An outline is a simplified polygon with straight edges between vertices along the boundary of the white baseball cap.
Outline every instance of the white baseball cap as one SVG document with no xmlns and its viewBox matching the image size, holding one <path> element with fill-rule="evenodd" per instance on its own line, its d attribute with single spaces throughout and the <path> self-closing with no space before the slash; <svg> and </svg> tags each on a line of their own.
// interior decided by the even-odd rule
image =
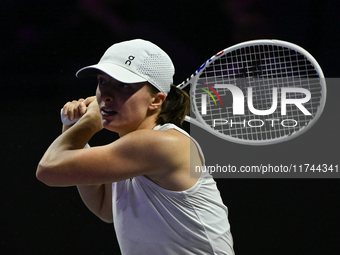
<svg viewBox="0 0 340 255">
<path fill-rule="evenodd" d="M 117 80 L 124 83 L 135 83 L 147 81 L 159 90 L 167 95 L 173 83 L 174 67 L 170 57 L 160 48 L 151 42 L 140 39 L 136 39 L 134 40 L 126 41 L 119 43 L 117 43 L 108 48 L 100 60 L 98 64 L 85 67 L 79 70 L 76 74 L 77 77 L 85 77 L 97 75 L 98 71 L 102 71 Z"/>
</svg>

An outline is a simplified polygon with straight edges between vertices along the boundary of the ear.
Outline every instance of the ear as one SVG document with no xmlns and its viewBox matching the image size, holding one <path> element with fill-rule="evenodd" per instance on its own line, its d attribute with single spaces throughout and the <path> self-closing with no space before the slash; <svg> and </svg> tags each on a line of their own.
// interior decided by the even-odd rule
<svg viewBox="0 0 340 255">
<path fill-rule="evenodd" d="M 159 109 L 165 100 L 166 99 L 166 95 L 162 92 L 159 92 L 152 97 L 152 101 L 150 105 L 149 106 L 149 110 L 154 110 Z"/>
</svg>

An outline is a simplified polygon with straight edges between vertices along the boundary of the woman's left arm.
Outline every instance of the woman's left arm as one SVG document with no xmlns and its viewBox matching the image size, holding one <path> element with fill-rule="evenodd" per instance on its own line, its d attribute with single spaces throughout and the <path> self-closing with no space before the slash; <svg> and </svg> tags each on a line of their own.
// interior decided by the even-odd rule
<svg viewBox="0 0 340 255">
<path fill-rule="evenodd" d="M 98 107 L 95 101 L 89 105 L 86 113 L 79 121 L 56 139 L 49 147 L 39 163 L 36 174 L 38 179 L 50 186 L 94 185 L 119 181 L 142 175 L 154 176 L 169 171 L 176 171 L 183 156 L 177 145 L 180 139 L 176 136 L 163 131 L 145 130 L 138 130 L 125 135 L 119 139 L 112 143 L 107 145 L 82 149 L 92 136 L 101 129 L 101 120 L 98 111 Z"/>
<path fill-rule="evenodd" d="M 46 151 L 39 163 L 37 168 L 36 175 L 38 179 L 49 185 L 53 185 L 48 183 L 49 171 L 66 159 L 68 152 L 72 151 L 76 151 L 83 148 L 93 135 L 97 132 L 102 129 L 101 120 L 99 113 L 98 106 L 95 97 L 89 97 L 83 102 L 88 108 L 86 113 L 77 123 L 72 126 L 63 126 L 63 132 L 49 147 Z"/>
</svg>

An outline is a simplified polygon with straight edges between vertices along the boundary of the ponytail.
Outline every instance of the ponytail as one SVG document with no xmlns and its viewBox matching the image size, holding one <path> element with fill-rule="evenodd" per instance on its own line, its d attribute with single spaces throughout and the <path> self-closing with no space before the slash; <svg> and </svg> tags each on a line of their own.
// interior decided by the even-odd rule
<svg viewBox="0 0 340 255">
<path fill-rule="evenodd" d="M 166 123 L 172 123 L 176 125 L 181 126 L 184 120 L 185 116 L 190 113 L 190 98 L 186 92 L 177 88 L 175 85 L 172 85 L 170 90 L 166 98 L 161 107 L 161 110 L 156 120 L 156 125 L 162 125 Z"/>
</svg>

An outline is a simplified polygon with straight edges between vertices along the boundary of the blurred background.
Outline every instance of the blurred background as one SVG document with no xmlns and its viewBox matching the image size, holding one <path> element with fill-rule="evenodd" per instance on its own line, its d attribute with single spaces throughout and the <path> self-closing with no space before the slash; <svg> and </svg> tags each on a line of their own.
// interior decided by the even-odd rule
<svg viewBox="0 0 340 255">
<path fill-rule="evenodd" d="M 32 0 L 1 0 L 1 39 L 0 43 L 2 131 L 1 136 L 2 145 L 1 190 L 3 197 L 1 205 L 1 227 L 0 254 L 120 254 L 112 225 L 103 223 L 88 211 L 81 201 L 75 188 L 49 188 L 35 179 L 36 166 L 48 146 L 61 132 L 59 110 L 67 101 L 93 95 L 96 87 L 96 80 L 84 80 L 75 78 L 75 72 L 82 67 L 98 62 L 104 51 L 114 43 L 129 39 L 142 38 L 153 42 L 165 50 L 171 57 L 176 68 L 174 83 L 178 84 L 188 77 L 207 59 L 224 48 L 243 41 L 255 39 L 280 39 L 300 45 L 312 54 L 319 62 L 327 78 L 334 78 L 328 87 L 328 97 L 325 112 L 316 126 L 299 138 L 281 145 L 251 148 L 218 140 L 211 140 L 223 148 L 216 153 L 205 139 L 202 146 L 208 156 L 207 160 L 213 163 L 222 156 L 225 162 L 252 164 L 256 160 L 275 158 L 276 162 L 290 162 L 290 157 L 294 158 L 294 163 L 338 164 L 337 147 L 340 141 L 337 128 L 339 103 L 337 97 L 340 91 L 338 87 L 339 65 L 336 61 L 339 57 L 338 37 L 340 31 L 339 2 L 335 0 L 279 0 L 275 1 L 265 0 L 156 1 L 152 0 L 67 0 L 52 1 Z M 339 226 L 339 179 L 312 178 L 292 179 L 238 179 L 225 177 L 217 180 L 223 200 L 228 207 L 236 254 L 246 255 L 259 254 L 277 255 L 282 254 L 339 254 L 340 250 L 338 238 Z M 118 138 L 115 134 L 102 131 L 93 138 L 91 145 L 106 144 Z"/>
</svg>

